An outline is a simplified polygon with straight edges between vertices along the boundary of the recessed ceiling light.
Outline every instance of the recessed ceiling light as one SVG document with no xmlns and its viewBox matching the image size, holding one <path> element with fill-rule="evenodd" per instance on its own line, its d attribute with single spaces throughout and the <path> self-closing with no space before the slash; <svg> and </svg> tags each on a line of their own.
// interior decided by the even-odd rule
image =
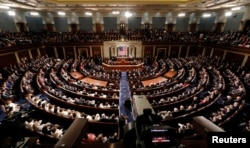
<svg viewBox="0 0 250 148">
<path fill-rule="evenodd" d="M 112 11 L 112 14 L 117 15 L 121 13 L 118 11 Z"/>
<path fill-rule="evenodd" d="M 225 16 L 231 16 L 233 14 L 231 13 L 233 12 L 229 11 L 225 13 Z"/>
<path fill-rule="evenodd" d="M 90 16 L 92 16 L 92 13 L 90 12 L 85 12 L 85 15 Z"/>
<path fill-rule="evenodd" d="M 65 12 L 58 12 L 58 15 L 65 16 Z"/>
<path fill-rule="evenodd" d="M 179 12 L 178 17 L 183 17 L 187 14 L 183 13 L 180 13 Z"/>
<path fill-rule="evenodd" d="M 127 11 L 125 13 L 125 17 L 131 17 L 132 15 L 132 13 Z"/>
<path fill-rule="evenodd" d="M 37 12 L 30 12 L 30 15 L 34 16 L 38 16 L 40 14 Z"/>
<path fill-rule="evenodd" d="M 203 17 L 211 17 L 211 14 L 210 13 L 207 13 L 203 14 Z"/>
<path fill-rule="evenodd" d="M 13 16 L 15 16 L 16 13 L 13 11 L 8 11 L 8 15 Z"/>
</svg>

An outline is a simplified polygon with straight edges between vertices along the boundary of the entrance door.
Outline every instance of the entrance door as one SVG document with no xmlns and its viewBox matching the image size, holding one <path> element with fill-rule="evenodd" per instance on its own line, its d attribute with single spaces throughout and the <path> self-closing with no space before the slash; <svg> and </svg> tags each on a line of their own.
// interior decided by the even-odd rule
<svg viewBox="0 0 250 148">
<path fill-rule="evenodd" d="M 120 30 L 120 34 L 125 35 L 126 34 L 126 30 L 125 25 L 126 27 L 125 23 L 120 23 L 119 30 Z"/>
<path fill-rule="evenodd" d="M 26 31 L 26 27 L 24 23 L 20 22 L 17 22 L 16 24 L 18 28 L 20 31 L 21 32 L 22 32 Z"/>
<path fill-rule="evenodd" d="M 53 32 L 53 24 L 46 24 L 46 28 L 48 32 Z"/>
<path fill-rule="evenodd" d="M 77 32 L 78 31 L 77 27 L 78 29 L 78 24 L 71 24 L 71 32 Z"/>
<path fill-rule="evenodd" d="M 167 30 L 168 32 L 172 32 L 174 27 L 174 24 L 167 24 Z"/>
<path fill-rule="evenodd" d="M 96 32 L 102 32 L 102 24 L 98 23 L 96 23 L 95 27 L 96 25 Z"/>
<path fill-rule="evenodd" d="M 196 23 L 192 23 L 191 25 L 190 23 L 190 32 L 196 32 L 197 24 Z"/>
<path fill-rule="evenodd" d="M 214 32 L 222 32 L 222 31 L 224 24 L 225 23 L 220 22 L 218 23 L 217 23 L 215 27 Z"/>
<path fill-rule="evenodd" d="M 245 32 L 250 31 L 250 20 L 246 20 L 245 24 L 244 25 L 243 32 Z"/>
</svg>

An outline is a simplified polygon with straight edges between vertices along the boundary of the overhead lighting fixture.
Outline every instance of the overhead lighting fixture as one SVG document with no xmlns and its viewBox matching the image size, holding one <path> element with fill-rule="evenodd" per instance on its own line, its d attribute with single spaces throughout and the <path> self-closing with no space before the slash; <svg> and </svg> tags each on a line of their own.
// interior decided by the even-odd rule
<svg viewBox="0 0 250 148">
<path fill-rule="evenodd" d="M 121 13 L 118 11 L 112 11 L 112 14 L 117 15 Z"/>
<path fill-rule="evenodd" d="M 40 14 L 37 12 L 30 12 L 30 15 L 34 16 L 38 16 Z"/>
<path fill-rule="evenodd" d="M 15 16 L 16 13 L 13 11 L 8 11 L 8 15 L 13 16 Z"/>
<path fill-rule="evenodd" d="M 65 12 L 58 12 L 58 15 L 63 16 L 65 16 Z"/>
<path fill-rule="evenodd" d="M 204 18 L 211 17 L 211 14 L 210 13 L 207 13 L 203 14 L 203 16 Z"/>
<path fill-rule="evenodd" d="M 236 11 L 241 9 L 241 7 L 235 7 L 230 9 L 233 11 Z"/>
<path fill-rule="evenodd" d="M 231 13 L 233 12 L 229 11 L 225 13 L 225 16 L 231 16 L 233 14 Z"/>
<path fill-rule="evenodd" d="M 178 17 L 183 17 L 187 15 L 184 13 L 180 13 L 179 12 Z"/>
<path fill-rule="evenodd" d="M 90 12 L 85 12 L 85 15 L 90 16 L 94 15 Z"/>
<path fill-rule="evenodd" d="M 0 5 L 0 9 L 10 9 L 8 6 Z"/>
<path fill-rule="evenodd" d="M 131 17 L 132 15 L 132 13 L 127 11 L 125 13 L 125 17 Z"/>
</svg>

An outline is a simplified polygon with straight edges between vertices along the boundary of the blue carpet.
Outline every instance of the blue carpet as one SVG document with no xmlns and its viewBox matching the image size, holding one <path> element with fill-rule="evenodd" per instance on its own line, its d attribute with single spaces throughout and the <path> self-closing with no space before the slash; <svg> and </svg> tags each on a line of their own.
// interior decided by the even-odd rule
<svg viewBox="0 0 250 148">
<path fill-rule="evenodd" d="M 121 72 L 120 86 L 119 101 L 119 111 L 121 116 L 128 116 L 128 122 L 135 120 L 133 118 L 132 112 L 125 108 L 124 105 L 125 101 L 131 99 L 131 94 L 129 86 L 129 83 L 127 79 L 127 72 Z"/>
<path fill-rule="evenodd" d="M 30 104 L 26 99 L 22 98 L 19 99 L 19 100 L 14 103 L 18 104 L 21 108 L 19 112 L 24 111 L 28 111 L 29 107 L 30 109 Z M 5 119 L 7 116 L 0 107 L 0 122 L 4 120 L 5 120 Z"/>
<path fill-rule="evenodd" d="M 6 116 L 6 115 L 1 109 L 0 111 L 0 123 L 3 119 L 4 121 L 4 119 Z"/>
</svg>

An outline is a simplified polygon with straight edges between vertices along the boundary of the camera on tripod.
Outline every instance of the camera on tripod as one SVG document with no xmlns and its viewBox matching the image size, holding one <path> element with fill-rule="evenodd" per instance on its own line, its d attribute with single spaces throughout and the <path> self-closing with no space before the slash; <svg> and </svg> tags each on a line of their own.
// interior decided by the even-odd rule
<svg viewBox="0 0 250 148">
<path fill-rule="evenodd" d="M 161 125 L 160 120 L 161 122 L 161 118 L 158 116 L 154 114 L 151 114 L 149 109 L 144 109 L 144 114 L 140 116 L 136 119 L 136 123 L 137 141 L 137 147 L 146 148 L 173 148 L 177 146 L 177 144 L 176 129 L 166 125 Z"/>
</svg>

